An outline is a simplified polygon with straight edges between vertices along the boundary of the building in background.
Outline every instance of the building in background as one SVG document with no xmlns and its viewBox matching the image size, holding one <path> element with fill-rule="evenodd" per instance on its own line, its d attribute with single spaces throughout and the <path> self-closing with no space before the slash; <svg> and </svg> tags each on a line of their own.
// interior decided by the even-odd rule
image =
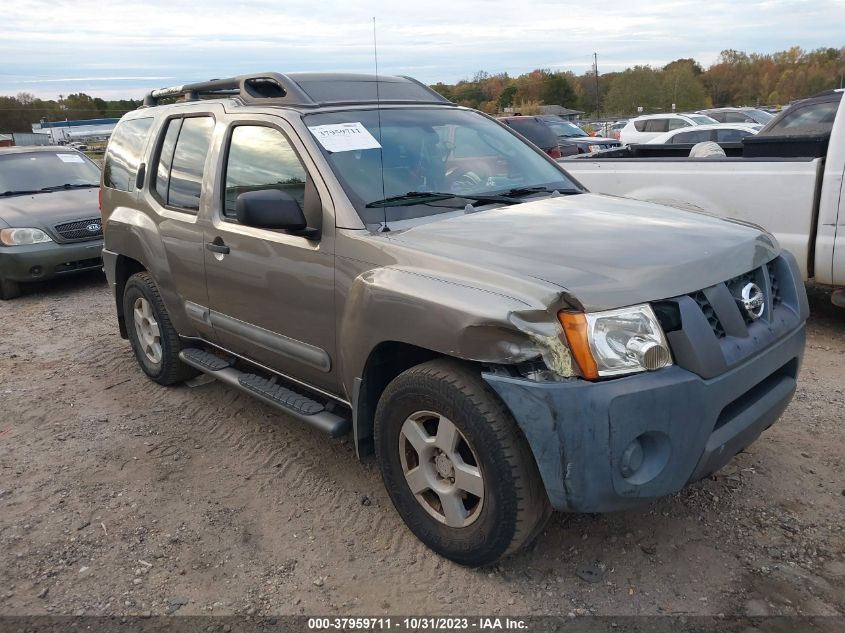
<svg viewBox="0 0 845 633">
<path fill-rule="evenodd" d="M 49 135 L 50 144 L 65 144 L 77 141 L 102 141 L 108 139 L 119 119 L 115 118 L 98 119 L 50 122 L 43 120 L 39 123 L 32 125 L 32 133 Z"/>
</svg>

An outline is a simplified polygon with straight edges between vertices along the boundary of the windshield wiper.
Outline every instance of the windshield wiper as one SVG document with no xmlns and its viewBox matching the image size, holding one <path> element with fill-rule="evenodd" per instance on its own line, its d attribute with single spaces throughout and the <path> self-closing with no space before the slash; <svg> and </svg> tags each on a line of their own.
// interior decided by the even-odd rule
<svg viewBox="0 0 845 633">
<path fill-rule="evenodd" d="M 65 189 L 84 188 L 88 188 L 99 187 L 99 183 L 86 183 L 76 184 L 66 183 L 61 185 L 57 185 L 41 188 L 40 192 L 41 191 L 49 192 L 54 191 Z"/>
<path fill-rule="evenodd" d="M 0 192 L 0 196 L 25 195 L 41 193 L 39 190 L 8 190 L 1 193 Z"/>
<path fill-rule="evenodd" d="M 534 187 L 520 187 L 511 189 L 501 193 L 500 195 L 510 197 L 515 197 L 533 194 L 534 193 L 552 193 L 556 192 L 560 194 L 578 194 L 583 192 L 576 189 L 567 189 L 551 188 L 543 186 L 536 186 Z"/>
<path fill-rule="evenodd" d="M 461 194 L 442 192 L 430 192 L 412 191 L 405 194 L 389 197 L 368 203 L 364 206 L 367 208 L 380 208 L 392 206 L 399 206 L 444 200 L 456 198 L 469 200 L 479 202 L 497 202 L 505 204 L 517 204 L 519 201 L 503 195 Z"/>
</svg>

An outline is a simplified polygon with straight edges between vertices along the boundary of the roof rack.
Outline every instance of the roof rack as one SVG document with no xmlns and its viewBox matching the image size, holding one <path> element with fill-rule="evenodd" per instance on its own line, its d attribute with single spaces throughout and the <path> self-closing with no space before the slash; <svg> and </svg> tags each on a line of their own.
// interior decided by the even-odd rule
<svg viewBox="0 0 845 633">
<path fill-rule="evenodd" d="M 455 105 L 418 80 L 404 76 L 381 76 L 361 74 L 333 73 L 292 73 L 287 75 L 274 72 L 268 72 L 220 79 L 153 90 L 145 96 L 142 107 L 157 106 L 162 99 L 183 97 L 185 101 L 197 101 L 201 99 L 234 97 L 246 104 L 286 105 L 298 107 L 313 108 L 329 105 L 343 105 L 367 103 L 405 103 L 424 102 L 428 104 Z"/>
</svg>

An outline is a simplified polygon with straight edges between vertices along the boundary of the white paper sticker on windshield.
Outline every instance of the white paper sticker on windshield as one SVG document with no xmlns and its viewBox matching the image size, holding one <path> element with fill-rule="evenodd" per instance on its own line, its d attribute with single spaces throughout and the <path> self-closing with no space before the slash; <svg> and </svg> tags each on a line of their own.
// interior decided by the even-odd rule
<svg viewBox="0 0 845 633">
<path fill-rule="evenodd" d="M 380 148 L 380 144 L 360 122 L 352 122 L 348 123 L 323 125 L 308 128 L 326 150 L 330 152 L 338 152 Z"/>
<path fill-rule="evenodd" d="M 66 163 L 85 163 L 84 159 L 80 155 L 76 154 L 56 154 L 60 160 Z"/>
</svg>

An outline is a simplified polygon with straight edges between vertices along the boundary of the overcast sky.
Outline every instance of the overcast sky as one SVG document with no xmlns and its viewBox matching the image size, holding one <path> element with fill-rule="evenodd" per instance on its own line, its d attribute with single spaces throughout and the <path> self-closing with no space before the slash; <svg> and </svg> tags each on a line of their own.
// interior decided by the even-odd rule
<svg viewBox="0 0 845 633">
<path fill-rule="evenodd" d="M 572 2 L 445 0 L 331 2 L 316 0 L 142 0 L 107 2 L 100 0 L 3 0 L 0 34 L 0 94 L 33 93 L 46 99 L 78 91 L 106 98 L 139 97 L 150 88 L 255 71 L 287 71 L 310 70 L 373 72 L 372 16 L 376 16 L 380 72 L 412 75 L 426 82 L 454 82 L 482 70 L 517 75 L 535 68 L 571 70 L 579 74 L 591 66 L 593 50 L 598 53 L 600 73 L 638 64 L 662 65 L 678 57 L 693 57 L 707 67 L 724 48 L 769 53 L 797 45 L 807 49 L 845 44 L 845 0 L 626 1 Z"/>
</svg>

